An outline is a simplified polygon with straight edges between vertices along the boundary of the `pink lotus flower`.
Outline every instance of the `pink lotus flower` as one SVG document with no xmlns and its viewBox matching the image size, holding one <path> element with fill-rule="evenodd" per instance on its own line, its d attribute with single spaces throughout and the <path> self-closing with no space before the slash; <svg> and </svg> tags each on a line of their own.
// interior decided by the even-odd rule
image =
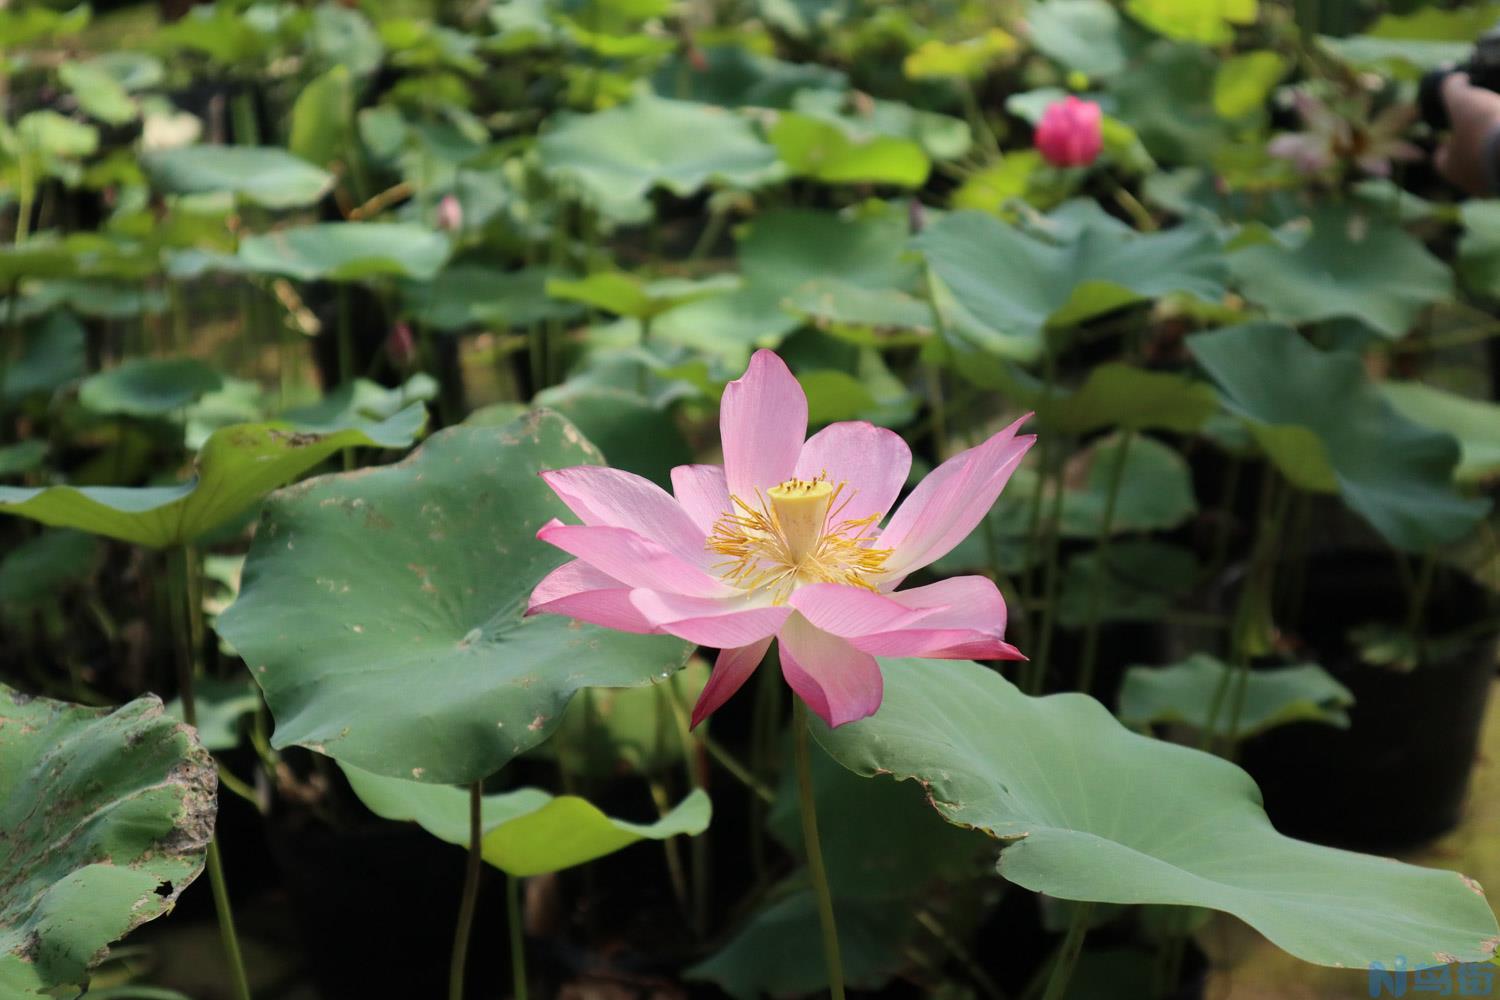
<svg viewBox="0 0 1500 1000">
<path fill-rule="evenodd" d="M 724 389 L 720 422 L 725 464 L 680 466 L 672 471 L 673 496 L 645 479 L 610 467 L 580 466 L 541 474 L 582 525 L 551 520 L 537 537 L 577 557 L 549 574 L 532 593 L 528 614 L 553 613 L 633 633 L 665 633 L 720 650 L 714 670 L 692 714 L 695 727 L 741 687 L 777 637 L 782 675 L 805 703 L 832 727 L 867 717 L 879 709 L 884 685 L 876 657 L 1024 659 L 1004 638 L 1006 606 L 994 582 L 980 576 L 960 577 L 897 592 L 903 578 L 946 554 L 979 525 L 1035 438 L 1016 435 L 1022 420 L 944 463 L 923 480 L 884 524 L 910 469 L 911 453 L 899 434 L 862 422 L 835 423 L 806 440 L 807 400 L 799 384 L 777 354 L 762 349 L 754 355 L 744 376 Z"/>
<path fill-rule="evenodd" d="M 1047 107 L 1035 131 L 1035 146 L 1047 162 L 1056 167 L 1087 166 L 1095 161 L 1103 147 L 1101 110 L 1098 104 L 1071 95 Z"/>
</svg>

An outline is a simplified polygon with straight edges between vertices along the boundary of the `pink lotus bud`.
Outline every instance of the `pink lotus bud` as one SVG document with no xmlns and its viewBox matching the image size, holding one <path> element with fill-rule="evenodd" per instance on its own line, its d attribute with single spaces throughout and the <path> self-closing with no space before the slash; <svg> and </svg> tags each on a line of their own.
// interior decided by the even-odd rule
<svg viewBox="0 0 1500 1000">
<path fill-rule="evenodd" d="M 440 230 L 449 231 L 458 231 L 463 225 L 463 213 L 461 203 L 454 195 L 450 194 L 440 199 L 437 208 L 437 226 Z"/>
<path fill-rule="evenodd" d="M 386 340 L 385 349 L 393 364 L 400 368 L 406 368 L 415 361 L 417 356 L 417 345 L 411 329 L 405 322 L 396 322 Z"/>
<path fill-rule="evenodd" d="M 1099 105 L 1070 95 L 1061 101 L 1056 102 L 1047 107 L 1035 132 L 1035 145 L 1046 161 L 1056 167 L 1086 166 L 1094 162 L 1102 149 L 1101 112 Z"/>
</svg>

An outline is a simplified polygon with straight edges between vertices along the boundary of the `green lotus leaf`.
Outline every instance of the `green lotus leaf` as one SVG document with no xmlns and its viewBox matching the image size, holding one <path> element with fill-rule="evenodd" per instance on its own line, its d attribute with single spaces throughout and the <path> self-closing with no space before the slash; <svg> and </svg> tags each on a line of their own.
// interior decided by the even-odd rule
<svg viewBox="0 0 1500 1000">
<path fill-rule="evenodd" d="M 1129 14 L 1151 29 L 1172 39 L 1211 45 L 1223 45 L 1232 42 L 1235 25 L 1253 24 L 1257 18 L 1258 0 L 1127 0 L 1125 8 Z"/>
<path fill-rule="evenodd" d="M 1458 395 L 1432 386 L 1414 382 L 1382 382 L 1379 387 L 1382 395 L 1404 417 L 1435 431 L 1451 433 L 1459 440 L 1461 455 L 1453 474 L 1460 483 L 1481 481 L 1500 473 L 1500 405 Z"/>
<path fill-rule="evenodd" d="M 546 281 L 545 290 L 549 297 L 580 303 L 621 315 L 643 320 L 652 318 L 675 306 L 726 293 L 739 287 L 739 279 L 732 275 L 717 275 L 702 279 L 668 278 L 649 281 L 624 271 L 601 271 L 579 279 L 552 278 Z"/>
<path fill-rule="evenodd" d="M 631 635 L 551 616 L 523 617 L 529 595 L 541 578 L 567 558 L 534 536 L 550 518 L 570 516 L 537 472 L 599 461 L 599 453 L 563 418 L 542 411 L 501 427 L 461 426 L 436 434 L 399 466 L 315 478 L 271 497 L 245 565 L 239 598 L 219 619 L 218 629 L 246 659 L 276 720 L 275 746 L 304 745 L 357 767 L 389 776 L 460 785 L 482 779 L 549 736 L 574 693 L 584 687 L 638 687 L 684 665 L 689 646 L 671 637 Z"/>
<path fill-rule="evenodd" d="M 742 367 L 752 347 L 778 343 L 802 323 L 789 309 L 788 300 L 796 298 L 805 285 L 833 279 L 848 289 L 913 291 L 918 271 L 906 257 L 907 221 L 905 214 L 881 205 L 851 217 L 806 210 L 781 210 L 764 213 L 752 222 L 740 240 L 738 254 L 745 285 L 737 291 L 673 308 L 659 316 L 653 326 L 653 338 L 691 346 L 722 357 L 728 367 Z"/>
<path fill-rule="evenodd" d="M 1150 539 L 1131 539 L 1117 543 L 1102 553 L 1097 549 L 1076 554 L 1069 560 L 1058 595 L 1057 621 L 1066 627 L 1079 628 L 1093 622 L 1158 621 L 1173 607 L 1191 596 L 1199 580 L 1199 567 L 1191 550 Z"/>
<path fill-rule="evenodd" d="M 245 238 L 239 246 L 238 257 L 243 266 L 262 273 L 283 275 L 302 280 L 352 281 L 380 277 L 401 277 L 424 281 L 431 280 L 447 262 L 451 247 L 445 235 L 410 223 L 339 223 L 335 222 L 288 228 Z"/>
<path fill-rule="evenodd" d="M 154 186 L 165 193 L 185 195 L 227 193 L 272 210 L 300 207 L 316 203 L 333 187 L 334 177 L 326 171 L 284 149 L 273 147 L 197 145 L 143 153 L 139 162 Z"/>
<path fill-rule="evenodd" d="M 49 393 L 84 374 L 86 370 L 85 330 L 69 313 L 59 311 L 50 314 L 43 320 L 27 329 L 18 337 L 20 352 L 18 356 L 5 358 L 4 372 L 0 374 L 0 409 L 33 395 Z"/>
<path fill-rule="evenodd" d="M 920 144 L 908 139 L 888 136 L 852 137 L 839 123 L 791 112 L 780 114 L 767 135 L 791 175 L 833 184 L 885 184 L 914 189 L 925 183 L 932 165 Z"/>
<path fill-rule="evenodd" d="M 407 448 L 426 423 L 426 410 L 416 403 L 380 424 L 363 424 L 322 433 L 303 433 L 284 423 L 239 424 L 212 432 L 197 456 L 195 478 L 177 485 L 140 487 L 78 487 L 63 485 L 38 488 L 0 487 L 0 513 L 17 514 L 52 526 L 67 527 L 156 548 L 191 543 L 248 509 L 270 491 L 290 481 L 346 447 Z"/>
<path fill-rule="evenodd" d="M 1335 205 L 1325 205 L 1312 214 L 1312 234 L 1294 249 L 1274 241 L 1254 244 L 1229 255 L 1230 264 L 1248 300 L 1264 308 L 1271 319 L 1296 323 L 1353 317 L 1391 340 L 1404 336 L 1428 306 L 1453 296 L 1453 277 L 1448 267 L 1424 248 L 1421 242 L 1390 221 Z"/>
<path fill-rule="evenodd" d="M 964 314 L 953 334 L 977 347 L 986 347 L 982 333 L 965 329 L 974 323 L 1008 341 L 1001 349 L 1023 361 L 1039 355 L 1045 330 L 1079 323 L 1129 305 L 1179 291 L 1211 302 L 1223 295 L 1223 263 L 1215 237 L 1205 229 L 1186 225 L 1167 232 L 1138 235 L 1101 222 L 1083 226 L 1061 245 L 1034 237 L 987 214 L 960 211 L 933 223 L 915 242 Z"/>
<path fill-rule="evenodd" d="M 1295 957 L 1322 965 L 1362 968 L 1377 960 L 1390 967 L 1400 955 L 1414 966 L 1490 960 L 1500 942 L 1500 928 L 1477 883 L 1451 871 L 1428 869 L 1291 840 L 1272 829 L 1253 780 L 1235 765 L 1214 756 L 1132 733 L 1094 699 L 1076 693 L 1031 699 L 987 666 L 968 662 L 886 660 L 884 700 L 876 716 L 831 730 L 814 722 L 814 736 L 837 760 L 858 773 L 917 779 L 942 817 L 1005 841 L 998 863 L 1000 875 L 1025 888 L 1057 898 L 1111 903 L 1197 906 L 1235 914 Z"/>
<path fill-rule="evenodd" d="M 645 477 L 669 489 L 672 467 L 693 463 L 693 452 L 668 407 L 655 404 L 634 390 L 584 383 L 570 379 L 537 394 L 533 404 L 554 410 L 568 419 L 598 448 L 610 465 Z"/>
<path fill-rule="evenodd" d="M 223 383 L 222 376 L 204 363 L 193 358 L 136 358 L 87 378 L 79 385 L 79 398 L 84 406 L 97 413 L 109 415 L 117 414 L 144 417 L 166 416 L 185 407 L 203 395 L 219 389 Z"/>
<path fill-rule="evenodd" d="M 1209 654 L 1195 654 L 1179 663 L 1161 667 L 1134 666 L 1127 669 L 1119 698 L 1119 721 L 1136 729 L 1158 724 L 1184 724 L 1203 732 L 1212 721 L 1222 731 L 1227 731 L 1232 717 L 1233 688 L 1238 684 L 1231 667 Z M 1346 709 L 1355 703 L 1351 692 L 1315 663 L 1249 671 L 1237 719 L 1236 734 L 1242 739 L 1290 722 L 1314 721 L 1346 729 L 1350 723 Z"/>
<path fill-rule="evenodd" d="M 506 271 L 476 263 L 458 262 L 448 265 L 429 282 L 402 282 L 402 298 L 416 321 L 440 331 L 458 331 L 470 327 L 487 325 L 501 328 L 522 327 L 552 319 L 571 320 L 584 311 L 577 303 L 554 300 L 545 293 L 549 276 L 540 268 Z"/>
<path fill-rule="evenodd" d="M 584 798 L 572 795 L 554 796 L 540 789 L 525 788 L 481 797 L 482 856 L 486 862 L 512 876 L 523 877 L 559 871 L 611 854 L 642 840 L 663 840 L 680 835 L 694 836 L 706 830 L 711 816 L 711 801 L 702 789 L 695 789 L 682 802 L 651 824 L 638 824 L 610 817 Z M 343 770 L 357 796 L 376 814 L 390 820 L 413 821 L 440 840 L 467 848 L 470 841 L 470 795 L 466 789 L 374 774 L 341 762 Z"/>
<path fill-rule="evenodd" d="M 195 728 L 198 738 L 206 749 L 213 751 L 232 750 L 242 743 L 241 721 L 254 713 L 261 703 L 256 687 L 248 676 L 241 674 L 235 678 L 226 680 L 213 677 L 202 677 L 195 683 L 194 702 L 196 719 Z M 180 721 L 184 720 L 181 699 L 174 699 L 165 706 L 166 714 Z"/>
<path fill-rule="evenodd" d="M 182 891 L 200 874 L 214 826 L 216 779 L 215 763 L 189 730 L 164 715 L 158 699 L 147 696 L 115 710 L 91 708 L 24 695 L 0 684 L 0 847 L 7 861 L 0 879 L 0 993 L 8 997 L 52 996 L 55 987 L 85 987 L 91 967 L 106 957 L 108 946 L 140 924 L 169 912 Z"/>
<path fill-rule="evenodd" d="M 778 177 L 781 170 L 774 149 L 758 138 L 748 121 L 728 111 L 692 102 L 669 100 L 639 92 L 629 103 L 588 115 L 565 115 L 537 141 L 542 168 L 552 176 L 577 185 L 583 193 L 606 210 L 640 203 L 653 188 L 661 187 L 680 196 L 690 196 L 711 183 L 740 188 L 754 188 Z"/>
<path fill-rule="evenodd" d="M 1370 381 L 1358 354 L 1320 351 L 1290 328 L 1270 323 L 1255 323 L 1194 335 L 1187 340 L 1190 352 L 1218 385 L 1226 406 L 1249 424 L 1258 441 L 1286 477 L 1303 488 L 1332 488 L 1392 544 L 1413 551 L 1454 541 L 1473 528 L 1489 509 L 1489 501 L 1461 497 L 1451 485 L 1461 454 L 1458 442 L 1449 434 L 1422 426 L 1397 413 Z"/>
<path fill-rule="evenodd" d="M 1092 78 L 1113 76 L 1125 68 L 1128 58 L 1123 36 L 1123 23 L 1115 7 L 1105 0 L 1048 0 L 1029 5 L 1026 15 L 1030 41 L 1036 49 L 1071 70 L 1082 72 Z"/>
<path fill-rule="evenodd" d="M 814 63 L 793 63 L 758 54 L 738 45 L 715 45 L 698 48 L 699 66 L 684 57 L 674 57 L 666 61 L 653 77 L 654 90 L 664 97 L 732 108 L 747 107 L 788 108 L 797 94 L 807 91 L 827 91 L 841 96 L 848 86 L 845 73 Z"/>
<path fill-rule="evenodd" d="M 58 79 L 69 88 L 83 111 L 94 119 L 113 125 L 121 125 L 134 119 L 138 114 L 138 109 L 123 86 L 111 75 L 93 61 L 85 62 L 67 61 L 58 68 Z"/>
</svg>

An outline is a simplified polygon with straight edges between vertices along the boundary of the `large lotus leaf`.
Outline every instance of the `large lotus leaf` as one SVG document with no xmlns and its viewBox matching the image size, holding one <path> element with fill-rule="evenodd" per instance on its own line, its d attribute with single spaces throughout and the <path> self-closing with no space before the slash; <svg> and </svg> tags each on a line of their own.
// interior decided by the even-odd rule
<svg viewBox="0 0 1500 1000">
<path fill-rule="evenodd" d="M 657 93 L 665 97 L 727 107 L 756 107 L 789 108 L 795 95 L 804 90 L 827 91 L 842 94 L 847 86 L 847 76 L 838 70 L 813 63 L 791 63 L 756 53 L 737 45 L 716 45 L 699 48 L 691 61 L 685 56 L 668 60 L 653 76 L 653 85 Z"/>
<path fill-rule="evenodd" d="M 714 982 L 736 1000 L 756 1000 L 763 997 L 806 996 L 827 989 L 826 960 L 822 951 L 817 899 L 808 887 L 791 887 L 757 911 L 724 946 L 708 958 L 684 971 L 684 979 Z M 913 935 L 913 905 L 906 899 L 858 900 L 837 910 L 837 927 L 845 982 L 850 988 L 878 990 L 910 962 L 903 947 Z"/>
<path fill-rule="evenodd" d="M 1468 398 L 1432 386 L 1414 382 L 1381 382 L 1381 394 L 1407 419 L 1436 431 L 1452 434 L 1459 440 L 1461 458 L 1453 473 L 1459 482 L 1472 482 L 1489 478 L 1500 472 L 1500 407 L 1493 403 Z"/>
<path fill-rule="evenodd" d="M 1231 125 L 1219 116 L 1212 103 L 1213 84 L 1222 60 L 1216 52 L 1197 45 L 1176 43 L 1163 39 L 1151 44 L 1112 85 L 1116 104 L 1113 114 L 1132 128 L 1151 155 L 1160 162 L 1214 165 L 1237 136 Z"/>
<path fill-rule="evenodd" d="M 1405 14 L 1385 13 L 1361 35 L 1344 38 L 1320 36 L 1319 43 L 1353 65 L 1386 70 L 1393 74 L 1413 78 L 1421 72 L 1462 62 L 1471 54 L 1475 39 L 1490 29 L 1500 17 L 1500 3 L 1469 3 L 1454 8 L 1420 7 Z"/>
<path fill-rule="evenodd" d="M 323 223 L 279 230 L 243 239 L 237 252 L 242 265 L 258 272 L 283 275 L 303 280 L 349 281 L 380 277 L 398 277 L 429 281 L 444 267 L 451 249 L 448 239 L 441 233 L 410 223 Z"/>
<path fill-rule="evenodd" d="M 1126 725 L 1139 728 L 1159 724 L 1180 724 L 1204 731 L 1212 720 L 1221 732 L 1227 732 L 1233 715 L 1234 688 L 1240 683 L 1229 666 L 1208 654 L 1195 654 L 1179 663 L 1161 667 L 1135 666 L 1127 670 L 1119 698 L 1118 718 Z M 1244 684 L 1244 692 L 1236 722 L 1236 733 L 1241 739 L 1293 721 L 1314 721 L 1346 729 L 1350 722 L 1346 710 L 1355 702 L 1352 694 L 1317 664 L 1302 664 L 1248 672 Z"/>
<path fill-rule="evenodd" d="M 774 149 L 757 136 L 748 121 L 730 112 L 693 102 L 667 100 L 640 93 L 627 104 L 585 116 L 567 115 L 542 135 L 537 144 L 543 169 L 553 176 L 577 184 L 588 197 L 605 207 L 637 203 L 658 186 L 681 196 L 689 196 L 711 183 L 751 189 L 777 177 L 781 171 Z"/>
<path fill-rule="evenodd" d="M 1500 298 L 1500 200 L 1474 200 L 1465 201 L 1460 209 L 1465 231 L 1459 242 L 1457 266 L 1458 274 L 1467 288 L 1492 298 Z"/>
<path fill-rule="evenodd" d="M 862 343 L 897 346 L 897 337 L 903 335 L 902 343 L 916 347 L 933 328 L 933 319 L 931 305 L 912 294 L 893 288 L 866 288 L 835 278 L 821 278 L 807 282 L 781 299 L 781 307 L 789 313 L 800 316 L 820 329 L 829 329 Z"/>
<path fill-rule="evenodd" d="M 920 145 L 909 139 L 889 136 L 853 137 L 838 123 L 803 114 L 783 113 L 768 132 L 768 137 L 791 175 L 833 184 L 886 184 L 908 188 L 920 187 L 926 181 L 930 168 L 928 157 Z"/>
<path fill-rule="evenodd" d="M 1320 351 L 1291 329 L 1277 324 L 1255 323 L 1199 334 L 1188 339 L 1189 350 L 1220 388 L 1227 406 L 1250 424 L 1258 440 L 1285 475 L 1299 485 L 1330 479 L 1345 501 L 1395 546 L 1416 551 L 1456 540 L 1470 530 L 1489 509 L 1489 501 L 1464 498 L 1454 491 L 1452 479 L 1460 458 L 1459 444 L 1451 435 L 1421 426 L 1399 414 L 1370 382 L 1358 354 Z"/>
<path fill-rule="evenodd" d="M 839 127 L 849 141 L 862 144 L 880 137 L 913 142 L 933 160 L 949 160 L 959 158 L 969 152 L 973 144 L 971 128 L 963 119 L 919 109 L 903 102 L 871 99 L 864 95 L 854 98 L 850 93 L 827 90 L 801 92 L 792 102 L 794 111 Z"/>
<path fill-rule="evenodd" d="M 1197 511 L 1191 472 L 1185 459 L 1171 447 L 1150 437 L 1136 436 L 1127 449 L 1109 530 L 1111 535 L 1174 529 L 1192 517 Z M 1040 552 L 1026 543 L 1036 490 L 1044 489 L 1043 509 L 1051 510 L 1053 490 L 1050 479 L 1044 483 L 1032 464 L 1019 467 L 982 528 L 971 533 L 937 564 L 940 572 L 955 573 L 983 568 L 995 561 L 1003 572 L 1020 572 L 1027 554 L 1035 558 Z M 1064 479 L 1064 492 L 1057 530 L 1063 537 L 1091 539 L 1102 537 L 1108 494 L 1122 440 L 1115 436 L 1097 441 L 1071 460 Z M 1158 593 L 1175 594 L 1176 575 L 1165 564 L 1153 570 L 1150 560 L 1161 555 L 1142 555 L 1146 568 L 1140 569 L 1125 547 L 1114 549 L 1108 592 L 1123 599 L 1116 602 L 1122 612 L 1137 605 L 1135 600 L 1152 601 Z M 1074 559 L 1081 580 L 1097 571 L 1087 552 Z M 1190 579 L 1193 567 L 1189 557 L 1187 573 Z"/>
<path fill-rule="evenodd" d="M 548 274 L 540 268 L 509 271 L 466 262 L 449 264 L 430 281 L 402 283 L 402 296 L 414 319 L 437 330 L 456 331 L 475 326 L 519 327 L 552 319 L 571 320 L 583 312 L 576 303 L 559 301 L 546 294 Z"/>
<path fill-rule="evenodd" d="M 652 318 L 677 305 L 727 293 L 739 287 L 740 281 L 733 275 L 714 275 L 703 279 L 665 278 L 649 281 L 628 272 L 611 270 L 596 272 L 580 279 L 549 279 L 545 286 L 546 294 L 553 298 L 577 302 L 620 315 L 644 320 Z"/>
<path fill-rule="evenodd" d="M 392 388 L 361 378 L 341 384 L 317 402 L 285 411 L 279 419 L 292 424 L 298 432 L 321 433 L 366 422 L 375 423 L 390 420 L 414 404 L 430 402 L 436 398 L 440 388 L 436 380 L 423 372 L 408 378 L 402 385 Z M 398 444 L 391 447 L 405 447 Z"/>
<path fill-rule="evenodd" d="M 0 878 L 0 993 L 8 997 L 35 996 L 59 986 L 79 987 L 87 982 L 89 968 L 105 957 L 107 946 L 142 923 L 170 911 L 181 891 L 199 875 L 214 824 L 216 773 L 212 759 L 187 728 L 164 716 L 159 700 L 147 696 L 115 710 L 91 708 L 27 696 L 0 685 L 0 851 L 6 859 Z"/>
<path fill-rule="evenodd" d="M 66 312 L 56 310 L 18 337 L 20 352 L 18 356 L 4 358 L 4 368 L 0 375 L 0 409 L 31 395 L 49 393 L 66 383 L 83 375 L 86 369 L 85 331 L 79 322 Z"/>
<path fill-rule="evenodd" d="M 67 61 L 58 68 L 58 79 L 68 87 L 82 111 L 94 119 L 114 125 L 121 125 L 134 119 L 139 111 L 122 84 L 95 61 L 83 62 Z"/>
<path fill-rule="evenodd" d="M 361 424 L 321 433 L 303 433 L 284 423 L 240 424 L 212 432 L 197 456 L 195 478 L 177 485 L 141 487 L 77 487 L 62 485 L 39 488 L 0 487 L 0 512 L 21 515 L 48 525 L 73 528 L 155 548 L 190 543 L 245 511 L 268 492 L 290 481 L 343 448 L 358 447 L 407 448 L 426 423 L 426 410 L 416 403 L 380 424 Z"/>
<path fill-rule="evenodd" d="M 1114 6 L 1104 0 L 1048 0 L 1029 5 L 1026 16 L 1030 40 L 1037 50 L 1067 67 L 1094 77 L 1108 77 L 1125 69 L 1128 56 L 1123 40 L 1121 19 Z"/>
<path fill-rule="evenodd" d="M 1111 534 L 1176 528 L 1195 514 L 1197 509 L 1188 463 L 1175 449 L 1151 437 L 1135 435 L 1126 447 L 1110 528 Z M 1058 528 L 1065 537 L 1095 538 L 1101 535 L 1110 485 L 1121 455 L 1123 439 L 1118 435 L 1096 441 L 1069 462 Z M 1030 467 L 1017 471 L 1019 479 L 1007 493 L 1015 496 L 999 510 L 1011 516 L 1007 522 L 1014 526 L 1017 514 L 1029 513 L 1038 478 Z M 1043 503 L 1050 509 L 1052 490 L 1049 483 Z"/>
<path fill-rule="evenodd" d="M 63 588 L 81 583 L 90 577 L 98 561 L 100 545 L 97 539 L 82 533 L 62 530 L 48 530 L 15 546 L 0 560 L 0 617 L 15 620 L 22 619 L 44 605 L 56 605 L 59 593 Z"/>
<path fill-rule="evenodd" d="M 1253 24 L 1257 18 L 1258 0 L 1127 0 L 1126 9 L 1137 20 L 1161 34 L 1177 40 L 1213 45 L 1222 45 L 1233 41 L 1234 24 Z"/>
<path fill-rule="evenodd" d="M 657 405 L 633 390 L 577 382 L 571 379 L 537 394 L 534 404 L 556 410 L 579 428 L 599 449 L 609 464 L 652 480 L 665 488 L 670 488 L 671 468 L 693 462 L 693 452 L 669 409 Z"/>
<path fill-rule="evenodd" d="M 29 439 L 12 445 L 0 446 L 0 477 L 11 477 L 31 472 L 41 467 L 48 452 L 48 445 L 45 440 Z"/>
<path fill-rule="evenodd" d="M 1049 328 L 1073 325 L 1134 303 L 1178 291 L 1212 302 L 1222 295 L 1223 260 L 1216 239 L 1205 229 L 1186 225 L 1167 232 L 1137 235 L 1102 225 L 1081 226 L 1074 239 L 1059 245 L 1033 237 L 986 213 L 958 212 L 933 223 L 915 242 L 960 307 L 985 326 L 1018 340 L 1024 354 L 1032 358 L 1040 352 L 1043 333 Z"/>
<path fill-rule="evenodd" d="M 254 714 L 260 705 L 260 698 L 256 687 L 249 677 L 242 673 L 228 680 L 208 676 L 197 679 L 194 690 L 195 728 L 198 737 L 206 749 L 217 752 L 234 749 L 242 743 L 242 723 L 245 718 Z M 167 714 L 180 721 L 185 720 L 181 698 L 175 698 L 165 706 Z"/>
<path fill-rule="evenodd" d="M 84 406 L 97 413 L 152 417 L 166 416 L 185 407 L 204 394 L 218 390 L 223 384 L 222 376 L 204 363 L 193 358 L 136 358 L 87 378 L 79 386 L 79 398 Z"/>
<path fill-rule="evenodd" d="M 1078 553 L 1069 560 L 1058 595 L 1057 622 L 1069 628 L 1083 627 L 1092 622 L 1159 621 L 1171 608 L 1191 596 L 1200 579 L 1199 568 L 1191 550 L 1146 538 L 1120 541 L 1106 551 L 1097 549 Z"/>
<path fill-rule="evenodd" d="M 322 198 L 333 186 L 334 178 L 328 172 L 281 148 L 267 147 L 199 145 L 147 152 L 140 157 L 141 166 L 156 189 L 172 194 L 229 193 L 269 209 L 284 209 L 310 205 Z"/>
<path fill-rule="evenodd" d="M 436 435 L 396 467 L 319 477 L 271 497 L 245 566 L 239 599 L 219 619 L 219 629 L 248 662 L 276 719 L 275 746 L 304 745 L 355 766 L 388 776 L 460 784 L 482 779 L 551 734 L 573 694 L 581 688 L 639 686 L 683 666 L 688 645 L 671 637 L 630 635 L 553 616 L 523 617 L 530 592 L 543 576 L 567 558 L 534 536 L 550 518 L 570 516 L 537 472 L 599 461 L 599 454 L 561 417 L 541 411 L 502 427 L 456 427 Z"/>
<path fill-rule="evenodd" d="M 1229 58 L 1219 68 L 1214 79 L 1213 100 L 1215 109 L 1221 117 L 1232 120 L 1242 118 L 1263 109 L 1271 92 L 1287 70 L 1286 60 L 1276 52 L 1268 50 L 1257 50 Z"/>
<path fill-rule="evenodd" d="M 745 285 L 737 291 L 677 307 L 662 314 L 653 326 L 653 337 L 704 349 L 724 357 L 728 367 L 742 366 L 752 347 L 776 344 L 800 325 L 800 319 L 788 310 L 788 300 L 795 300 L 801 289 L 817 281 L 836 280 L 844 285 L 874 290 L 911 290 L 918 271 L 905 257 L 908 223 L 904 213 L 888 210 L 875 210 L 851 217 L 806 210 L 781 210 L 766 213 L 753 221 L 739 243 L 738 254 Z"/>
<path fill-rule="evenodd" d="M 1217 398 L 1212 386 L 1173 373 L 1150 371 L 1119 362 L 1108 362 L 1091 368 L 1082 386 L 1072 393 L 1047 395 L 1042 384 L 1007 368 L 997 372 L 1007 397 L 1015 406 L 1033 409 L 1039 422 L 1060 433 L 1080 435 L 1115 426 L 1138 430 L 1159 429 L 1185 433 L 1196 431 L 1217 411 Z"/>
<path fill-rule="evenodd" d="M 638 824 L 610 817 L 584 798 L 571 795 L 555 796 L 536 788 L 526 788 L 481 797 L 481 852 L 485 861 L 513 876 L 526 877 L 569 868 L 615 852 L 644 839 L 663 840 L 679 835 L 698 835 L 707 828 L 712 812 L 708 796 L 699 788 L 652 824 Z M 467 847 L 470 841 L 470 795 L 466 789 L 379 775 L 342 763 L 342 768 L 357 796 L 376 814 L 391 820 L 413 821 L 442 841 Z"/>
<path fill-rule="evenodd" d="M 1220 910 L 1239 916 L 1284 950 L 1311 963 L 1357 968 L 1403 955 L 1415 966 L 1490 959 L 1500 941 L 1500 929 L 1477 883 L 1454 872 L 1426 869 L 1295 841 L 1275 832 L 1264 813 L 1258 788 L 1241 769 L 1220 758 L 1130 732 L 1096 701 L 1079 693 L 1029 698 L 989 667 L 964 661 L 892 660 L 884 662 L 885 696 L 876 716 L 831 730 L 814 722 L 815 737 L 839 762 L 863 775 L 889 774 L 918 780 L 943 818 L 1006 841 L 997 869 L 1008 880 L 1056 898 L 1126 904 L 1176 904 Z"/>
<path fill-rule="evenodd" d="M 1346 317 L 1356 319 L 1389 338 L 1400 338 L 1409 330 L 1427 306 L 1452 296 L 1454 282 L 1447 266 L 1398 225 L 1378 216 L 1354 212 L 1342 206 L 1325 206 L 1312 213 L 1312 234 L 1294 249 L 1273 240 L 1245 247 L 1230 256 L 1231 267 L 1247 298 L 1267 311 L 1271 318 L 1293 323 L 1312 322 Z"/>
</svg>

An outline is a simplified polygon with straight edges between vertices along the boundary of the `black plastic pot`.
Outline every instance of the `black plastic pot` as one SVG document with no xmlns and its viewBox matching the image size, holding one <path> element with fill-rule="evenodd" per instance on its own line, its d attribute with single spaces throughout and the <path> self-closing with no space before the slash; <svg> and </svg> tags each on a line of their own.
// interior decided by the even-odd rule
<svg viewBox="0 0 1500 1000">
<path fill-rule="evenodd" d="M 1460 820 L 1496 667 L 1494 631 L 1477 632 L 1492 610 L 1483 590 L 1458 571 L 1438 570 L 1425 613 L 1427 660 L 1408 672 L 1363 664 L 1347 639 L 1349 629 L 1368 622 L 1402 623 L 1407 613 L 1407 597 L 1390 556 L 1373 552 L 1341 552 L 1311 557 L 1306 568 L 1306 596 L 1297 633 L 1307 646 L 1306 654 L 1350 689 L 1356 699 L 1348 730 L 1304 722 L 1278 728 L 1245 743 L 1240 761 L 1261 786 L 1269 816 L 1280 831 L 1305 840 L 1367 850 L 1386 851 L 1413 846 L 1449 831 Z M 1440 640 L 1467 632 L 1466 637 L 1449 643 Z"/>
</svg>

